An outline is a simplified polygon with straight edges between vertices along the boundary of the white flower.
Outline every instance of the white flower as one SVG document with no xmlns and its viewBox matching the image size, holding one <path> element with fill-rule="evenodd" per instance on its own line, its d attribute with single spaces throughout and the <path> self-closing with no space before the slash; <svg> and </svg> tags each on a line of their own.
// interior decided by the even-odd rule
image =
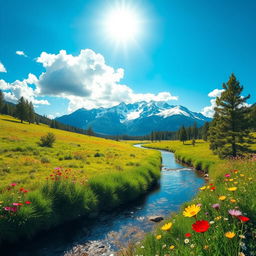
<svg viewBox="0 0 256 256">
<path fill-rule="evenodd" d="M 189 239 L 185 239 L 184 242 L 186 244 L 190 243 L 189 242 Z"/>
</svg>

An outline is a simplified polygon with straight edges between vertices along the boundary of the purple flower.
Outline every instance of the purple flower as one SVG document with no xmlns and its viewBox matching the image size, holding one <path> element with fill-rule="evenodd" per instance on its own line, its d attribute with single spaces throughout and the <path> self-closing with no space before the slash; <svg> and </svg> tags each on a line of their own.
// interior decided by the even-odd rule
<svg viewBox="0 0 256 256">
<path fill-rule="evenodd" d="M 237 217 L 243 214 L 242 213 L 242 212 L 238 210 L 232 209 L 231 209 L 228 211 L 231 216 L 233 216 Z"/>
<path fill-rule="evenodd" d="M 212 207 L 213 208 L 217 210 L 220 208 L 220 204 L 216 203 L 217 204 L 213 204 Z"/>
<path fill-rule="evenodd" d="M 209 212 L 205 212 L 205 215 L 209 215 Z"/>
</svg>

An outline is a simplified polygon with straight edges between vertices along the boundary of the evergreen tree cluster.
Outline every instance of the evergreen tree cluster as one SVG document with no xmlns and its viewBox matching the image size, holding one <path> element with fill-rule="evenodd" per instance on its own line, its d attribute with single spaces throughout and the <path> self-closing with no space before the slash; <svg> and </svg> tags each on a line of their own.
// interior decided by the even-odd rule
<svg viewBox="0 0 256 256">
<path fill-rule="evenodd" d="M 19 100 L 17 106 L 16 104 L 15 116 L 21 120 L 21 123 L 23 123 L 23 121 L 28 121 L 30 125 L 30 123 L 34 123 L 35 121 L 35 115 L 34 108 L 32 102 L 28 102 L 30 101 L 24 99 L 24 97 L 21 97 Z"/>
</svg>

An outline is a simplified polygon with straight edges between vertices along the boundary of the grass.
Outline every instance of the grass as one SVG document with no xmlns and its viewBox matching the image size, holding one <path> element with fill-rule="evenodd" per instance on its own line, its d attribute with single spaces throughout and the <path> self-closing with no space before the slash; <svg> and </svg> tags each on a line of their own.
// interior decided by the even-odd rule
<svg viewBox="0 0 256 256">
<path fill-rule="evenodd" d="M 73 133 L 50 128 L 48 126 L 23 123 L 9 116 L 0 115 L 0 176 L 1 180 L 0 187 L 0 244 L 4 242 L 11 242 L 33 236 L 38 232 L 82 216 L 95 217 L 101 210 L 110 210 L 129 201 L 133 200 L 142 194 L 147 192 L 150 187 L 156 183 L 160 175 L 160 154 L 155 151 L 138 149 L 126 143 L 120 142 Z M 38 144 L 40 137 L 49 132 L 53 132 L 57 139 L 52 148 L 42 147 Z"/>
<path fill-rule="evenodd" d="M 210 179 L 206 185 L 200 189 L 198 194 L 192 201 L 185 204 L 181 207 L 181 211 L 168 219 L 163 223 L 173 223 L 169 230 L 162 230 L 163 222 L 158 226 L 154 232 L 148 234 L 143 241 L 139 243 L 136 247 L 130 247 L 121 253 L 121 255 L 156 255 L 163 256 L 168 255 L 185 256 L 189 255 L 204 256 L 208 255 L 221 256 L 231 256 L 256 255 L 256 202 L 255 198 L 256 192 L 255 174 L 256 170 L 256 158 L 249 159 L 219 160 L 208 148 L 208 143 L 201 141 L 194 147 L 188 144 L 184 145 L 178 141 L 163 141 L 165 142 L 153 143 L 146 145 L 151 148 L 166 149 L 175 152 L 175 154 L 180 160 L 200 169 L 208 168 Z M 210 223 L 210 227 L 206 232 L 200 233 L 192 229 L 192 225 L 198 220 L 205 220 Z M 186 217 L 182 214 L 186 207 L 194 204 L 199 206 L 199 212 L 194 216 Z M 243 216 L 249 217 L 249 221 L 244 222 L 233 216 L 228 211 L 232 209 L 239 210 Z M 226 232 L 233 232 L 235 235 L 232 239 L 225 236 Z M 228 190 L 232 187 L 236 187 L 234 192 Z M 218 209 L 212 207 L 214 204 L 218 204 Z"/>
</svg>

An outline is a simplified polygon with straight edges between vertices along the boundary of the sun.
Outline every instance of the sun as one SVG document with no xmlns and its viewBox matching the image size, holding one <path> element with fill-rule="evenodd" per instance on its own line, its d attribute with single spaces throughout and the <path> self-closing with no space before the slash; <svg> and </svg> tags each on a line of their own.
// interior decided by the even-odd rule
<svg viewBox="0 0 256 256">
<path fill-rule="evenodd" d="M 103 23 L 104 23 L 105 31 L 106 34 L 109 39 L 117 43 L 125 44 L 137 40 L 140 33 L 141 27 L 141 19 L 137 11 L 129 6 L 121 5 L 122 6 L 117 6 L 108 12 Z"/>
</svg>

